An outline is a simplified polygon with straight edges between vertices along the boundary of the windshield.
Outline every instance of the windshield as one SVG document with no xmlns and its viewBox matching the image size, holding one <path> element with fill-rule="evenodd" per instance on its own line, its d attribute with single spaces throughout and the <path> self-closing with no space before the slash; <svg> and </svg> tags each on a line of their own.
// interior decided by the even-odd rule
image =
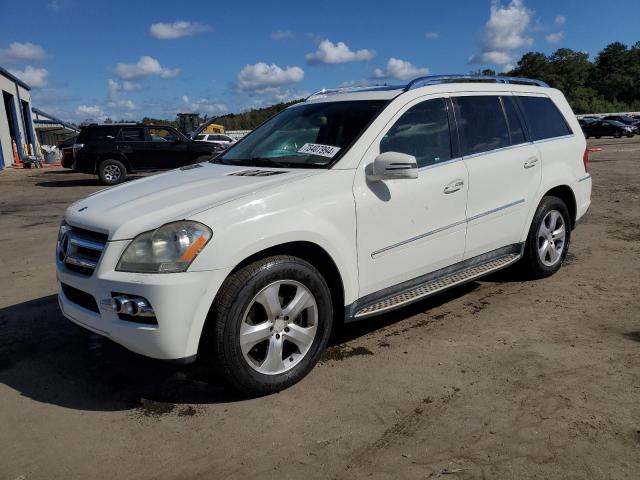
<svg viewBox="0 0 640 480">
<path fill-rule="evenodd" d="M 300 104 L 285 110 L 263 124 L 214 160 L 215 163 L 254 166 L 311 168 L 321 168 L 327 166 L 341 157 L 387 103 L 383 101 L 349 101 L 308 104 Z"/>
</svg>

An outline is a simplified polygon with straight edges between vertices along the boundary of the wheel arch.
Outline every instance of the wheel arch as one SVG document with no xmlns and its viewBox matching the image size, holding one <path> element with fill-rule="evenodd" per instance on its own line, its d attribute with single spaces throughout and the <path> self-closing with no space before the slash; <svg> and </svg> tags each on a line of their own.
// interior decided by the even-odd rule
<svg viewBox="0 0 640 480">
<path fill-rule="evenodd" d="M 345 289 L 342 276 L 336 262 L 326 250 L 316 243 L 309 241 L 293 241 L 272 246 L 256 252 L 243 259 L 229 272 L 225 279 L 244 267 L 259 260 L 277 255 L 287 255 L 294 256 L 306 261 L 316 268 L 324 278 L 331 293 L 333 306 L 334 325 L 342 324 L 345 314 Z M 217 291 L 212 301 L 200 332 L 198 344 L 198 355 L 201 351 L 201 347 L 209 334 L 209 327 L 214 324 L 211 320 L 214 314 L 214 306 L 220 292 Z"/>
<path fill-rule="evenodd" d="M 98 167 L 103 161 L 108 160 L 116 160 L 120 162 L 124 165 L 127 170 L 127 172 L 131 172 L 131 167 L 130 163 L 126 157 L 122 154 L 118 152 L 107 152 L 109 153 L 104 153 L 98 156 L 95 166 L 96 172 L 98 171 Z"/>
<path fill-rule="evenodd" d="M 294 256 L 306 261 L 312 265 L 318 270 L 325 280 L 331 292 L 334 306 L 334 313 L 342 313 L 341 317 L 335 317 L 339 318 L 343 317 L 345 291 L 342 276 L 335 261 L 327 251 L 318 244 L 308 241 L 294 241 L 273 246 L 262 250 L 251 255 L 243 260 L 235 266 L 229 275 L 249 264 L 264 258 L 276 255 L 289 255 Z"/>
<path fill-rule="evenodd" d="M 571 227 L 573 229 L 576 223 L 577 207 L 577 203 L 575 194 L 569 185 L 559 185 L 548 190 L 543 196 L 553 196 L 561 199 L 566 205 L 570 215 Z"/>
</svg>

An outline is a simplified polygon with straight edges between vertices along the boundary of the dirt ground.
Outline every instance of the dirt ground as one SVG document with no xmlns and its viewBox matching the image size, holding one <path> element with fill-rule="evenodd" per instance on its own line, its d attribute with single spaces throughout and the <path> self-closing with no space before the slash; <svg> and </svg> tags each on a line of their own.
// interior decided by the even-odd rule
<svg viewBox="0 0 640 480">
<path fill-rule="evenodd" d="M 63 319 L 55 298 L 54 246 L 60 217 L 67 204 L 100 188 L 93 178 L 55 168 L 35 171 L 7 170 L 0 174 L 0 435 L 0 479 L 247 479 L 251 478 L 372 479 L 484 478 L 489 479 L 640 479 L 640 181 L 640 139 L 593 141 L 603 151 L 592 156 L 593 205 L 584 223 L 575 230 L 568 261 L 558 274 L 543 281 L 520 281 L 505 273 L 468 285 L 388 315 L 347 327 L 335 340 L 319 366 L 299 384 L 279 394 L 253 400 L 240 399 L 196 366 L 180 367 L 142 358 Z"/>
</svg>

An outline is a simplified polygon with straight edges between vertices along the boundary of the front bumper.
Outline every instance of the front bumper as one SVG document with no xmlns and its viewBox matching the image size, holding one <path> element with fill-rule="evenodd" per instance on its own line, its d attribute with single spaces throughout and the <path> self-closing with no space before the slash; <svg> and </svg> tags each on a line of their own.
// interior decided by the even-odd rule
<svg viewBox="0 0 640 480">
<path fill-rule="evenodd" d="M 74 272 L 56 258 L 58 297 L 62 313 L 73 322 L 110 339 L 137 353 L 154 358 L 166 360 L 184 359 L 196 355 L 203 326 L 218 289 L 228 274 L 230 270 L 218 270 L 164 274 L 144 274 L 115 272 L 115 264 L 129 241 L 108 242 L 96 269 L 90 276 Z M 148 300 L 155 313 L 157 325 L 149 325 L 120 319 L 117 313 L 102 305 L 100 300 L 112 298 L 114 293 L 143 297 Z M 87 308 L 69 299 L 63 291 L 61 283 L 92 296 L 98 308 Z"/>
</svg>

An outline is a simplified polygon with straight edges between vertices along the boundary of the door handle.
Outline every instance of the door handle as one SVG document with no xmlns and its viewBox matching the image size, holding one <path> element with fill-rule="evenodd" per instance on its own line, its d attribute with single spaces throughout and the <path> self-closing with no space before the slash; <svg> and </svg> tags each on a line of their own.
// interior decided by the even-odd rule
<svg viewBox="0 0 640 480">
<path fill-rule="evenodd" d="M 536 157 L 530 157 L 524 164 L 524 168 L 526 169 L 534 167 L 538 162 L 538 158 Z"/>
<path fill-rule="evenodd" d="M 464 181 L 460 179 L 457 179 L 453 181 L 446 185 L 443 192 L 447 194 L 453 193 L 459 191 L 464 185 Z"/>
</svg>

